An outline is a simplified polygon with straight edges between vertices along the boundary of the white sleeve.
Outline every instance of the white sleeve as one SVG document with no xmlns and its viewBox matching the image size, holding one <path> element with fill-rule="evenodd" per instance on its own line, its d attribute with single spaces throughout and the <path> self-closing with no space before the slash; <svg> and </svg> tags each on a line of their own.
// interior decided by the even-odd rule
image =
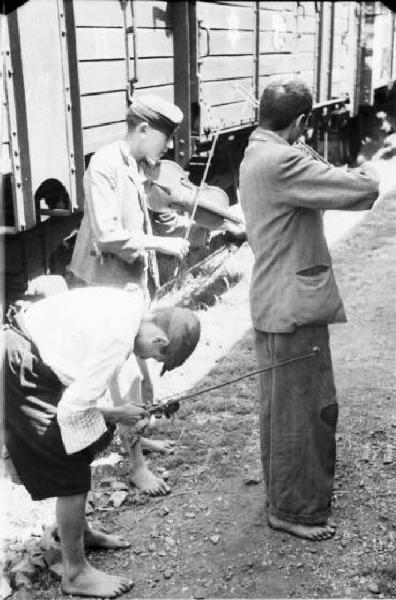
<svg viewBox="0 0 396 600">
<path fill-rule="evenodd" d="M 89 446 L 103 435 L 107 428 L 103 415 L 97 405 L 98 401 L 107 391 L 110 381 L 125 359 L 128 349 L 123 341 L 113 340 L 107 346 L 102 339 L 103 343 L 90 350 L 90 354 L 81 366 L 78 376 L 65 391 L 58 405 L 57 417 L 65 449 L 68 454 L 77 452 Z"/>
</svg>

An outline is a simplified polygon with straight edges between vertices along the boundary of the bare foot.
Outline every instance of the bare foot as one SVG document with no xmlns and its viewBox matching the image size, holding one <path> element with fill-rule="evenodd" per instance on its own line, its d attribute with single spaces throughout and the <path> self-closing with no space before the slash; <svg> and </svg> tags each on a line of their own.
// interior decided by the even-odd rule
<svg viewBox="0 0 396 600">
<path fill-rule="evenodd" d="M 293 535 L 313 541 L 321 541 L 329 539 L 335 534 L 335 527 L 329 524 L 321 525 L 308 525 L 296 524 L 285 521 L 269 514 L 268 517 L 268 524 L 274 529 L 284 531 Z"/>
<path fill-rule="evenodd" d="M 121 577 L 109 575 L 90 566 L 92 565 L 86 564 L 75 573 L 70 572 L 63 575 L 61 587 L 64 593 L 79 596 L 105 598 L 115 598 L 131 589 L 134 584 L 132 581 Z"/>
<path fill-rule="evenodd" d="M 149 438 L 141 438 L 141 444 L 144 451 L 148 451 L 159 452 L 166 455 L 169 455 L 173 453 L 175 449 L 175 443 L 171 440 L 153 440 Z"/>
<path fill-rule="evenodd" d="M 129 479 L 130 483 L 142 491 L 153 496 L 169 494 L 170 489 L 163 479 L 156 476 L 150 471 L 146 465 L 144 465 L 134 470 L 131 469 Z"/>
<path fill-rule="evenodd" d="M 102 531 L 89 528 L 84 531 L 84 544 L 86 548 L 96 548 L 112 550 L 129 548 L 131 544 L 127 541 L 115 535 L 108 534 Z"/>
<path fill-rule="evenodd" d="M 86 522 L 84 533 L 84 544 L 85 548 L 94 548 L 112 550 L 129 548 L 131 544 L 127 541 L 118 536 L 109 534 L 103 531 L 95 529 L 91 529 Z M 51 532 L 51 534 L 55 541 L 60 541 L 58 531 L 56 526 L 54 526 Z"/>
</svg>

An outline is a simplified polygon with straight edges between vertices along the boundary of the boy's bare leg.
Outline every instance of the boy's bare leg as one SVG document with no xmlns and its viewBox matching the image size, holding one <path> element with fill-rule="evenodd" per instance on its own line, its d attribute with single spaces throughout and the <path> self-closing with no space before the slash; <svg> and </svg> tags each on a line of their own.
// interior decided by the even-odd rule
<svg viewBox="0 0 396 600">
<path fill-rule="evenodd" d="M 119 424 L 118 428 L 122 444 L 129 456 L 129 481 L 140 490 L 150 495 L 163 495 L 169 493 L 170 489 L 162 478 L 156 476 L 149 470 L 144 457 L 141 443 L 139 439 L 130 427 Z M 132 360 L 125 365 L 123 371 L 118 378 L 118 381 L 113 383 L 111 393 L 114 405 L 119 405 L 125 403 L 125 396 L 122 392 L 122 377 L 128 384 L 127 397 L 136 404 L 142 404 L 142 388 L 141 379 L 136 370 L 136 366 Z M 145 401 L 151 399 L 146 396 Z M 147 396 L 147 388 L 145 392 Z"/>
<path fill-rule="evenodd" d="M 129 482 L 140 490 L 150 495 L 164 495 L 169 493 L 170 489 L 163 479 L 153 474 L 149 469 L 143 455 L 142 445 L 140 441 L 136 441 L 134 434 L 126 426 L 119 426 L 120 435 L 124 448 L 127 448 L 129 453 Z"/>
<path fill-rule="evenodd" d="M 131 544 L 127 541 L 116 535 L 108 534 L 104 531 L 93 529 L 85 518 L 84 527 L 84 544 L 85 548 L 95 548 L 113 550 L 129 548 Z"/>
<path fill-rule="evenodd" d="M 86 494 L 77 495 L 57 498 L 56 511 L 57 524 L 61 542 L 63 562 L 62 590 L 67 594 L 104 598 L 115 598 L 129 590 L 134 583 L 124 578 L 109 575 L 92 567 L 86 559 L 84 551 L 84 537 Z"/>
<path fill-rule="evenodd" d="M 143 379 L 141 383 L 140 394 L 141 402 L 148 406 L 152 406 L 154 399 L 154 387 L 148 361 L 137 357 L 137 361 L 141 371 Z M 150 438 L 143 437 L 139 438 L 143 449 L 144 449 L 165 454 L 172 454 L 174 451 L 174 443 L 170 440 L 154 440 Z M 149 429 L 153 429 L 152 425 Z"/>
</svg>

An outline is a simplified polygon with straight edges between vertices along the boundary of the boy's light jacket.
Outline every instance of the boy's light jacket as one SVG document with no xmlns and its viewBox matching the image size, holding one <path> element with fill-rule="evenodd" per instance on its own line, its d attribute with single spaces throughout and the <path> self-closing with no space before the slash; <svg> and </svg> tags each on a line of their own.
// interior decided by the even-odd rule
<svg viewBox="0 0 396 600">
<path fill-rule="evenodd" d="M 158 287 L 158 270 L 155 252 L 144 250 L 145 234 L 153 234 L 148 201 L 145 187 L 146 177 L 130 153 L 126 142 L 122 140 L 110 144 L 98 150 L 92 157 L 84 177 L 84 215 L 77 237 L 70 268 L 75 275 L 89 284 L 122 287 L 129 283 L 136 283 L 145 288 L 147 284 L 147 273 L 149 268 Z M 184 225 L 183 217 L 164 207 L 164 211 L 154 222 L 154 235 L 179 235 Z"/>
</svg>

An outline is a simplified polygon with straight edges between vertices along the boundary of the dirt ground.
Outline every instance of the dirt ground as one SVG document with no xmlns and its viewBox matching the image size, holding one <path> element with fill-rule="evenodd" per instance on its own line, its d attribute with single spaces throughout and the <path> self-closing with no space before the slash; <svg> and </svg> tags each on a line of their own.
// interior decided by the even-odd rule
<svg viewBox="0 0 396 600">
<path fill-rule="evenodd" d="M 173 456 L 148 458 L 153 470 L 168 472 L 172 493 L 165 498 L 149 499 L 131 489 L 119 508 L 110 508 L 109 503 L 117 484 L 126 482 L 127 466 L 125 458 L 116 464 L 104 464 L 94 469 L 94 492 L 90 518 L 130 539 L 133 546 L 127 551 L 90 553 L 90 559 L 96 567 L 133 577 L 136 585 L 124 598 L 243 598 L 330 597 L 335 598 L 396 597 L 396 562 L 394 557 L 396 536 L 395 485 L 396 458 L 395 447 L 396 419 L 394 409 L 396 351 L 395 347 L 396 331 L 395 302 L 396 294 L 396 193 L 388 193 L 376 206 L 346 237 L 338 241 L 332 252 L 336 274 L 349 317 L 348 324 L 331 327 L 332 347 L 340 407 L 336 477 L 333 510 L 338 532 L 332 540 L 318 543 L 305 541 L 269 529 L 266 522 L 265 497 L 260 468 L 256 391 L 257 381 L 254 377 L 197 398 L 183 405 L 176 417 L 161 428 L 165 435 L 179 442 Z M 186 388 L 186 381 L 195 386 L 211 386 L 255 368 L 252 333 L 246 329 L 248 281 L 251 260 L 246 253 L 246 275 L 214 308 L 201 314 L 204 332 L 199 352 L 171 379 L 163 381 L 161 395 Z M 12 533 L 6 547 L 17 553 L 41 533 L 41 524 L 52 522 L 52 501 L 31 508 L 24 504 L 20 490 L 5 488 L 13 505 L 5 513 Z M 30 578 L 33 583 L 30 589 L 20 588 L 12 597 L 19 600 L 62 599 L 58 576 L 39 566 Z M 396 168 L 396 156 L 378 161 L 388 188 Z M 21 524 L 31 524 L 29 539 L 21 538 Z M 110 458 L 119 456 L 121 448 L 115 441 Z"/>
</svg>

